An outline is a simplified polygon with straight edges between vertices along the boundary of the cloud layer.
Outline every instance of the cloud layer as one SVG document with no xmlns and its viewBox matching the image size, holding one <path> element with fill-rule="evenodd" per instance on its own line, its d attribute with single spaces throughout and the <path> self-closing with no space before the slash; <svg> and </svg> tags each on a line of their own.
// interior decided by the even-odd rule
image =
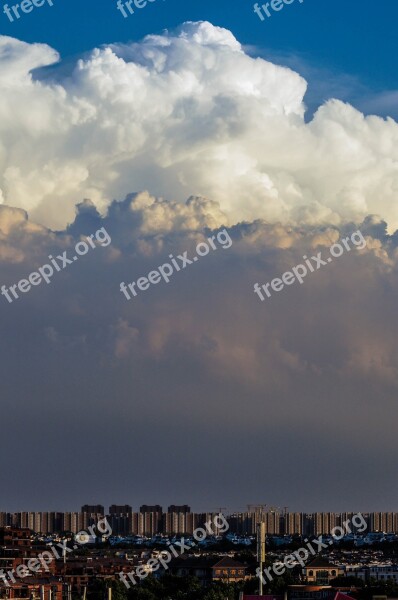
<svg viewBox="0 0 398 600">
<path fill-rule="evenodd" d="M 131 191 L 148 189 L 152 194 L 181 202 L 192 194 L 216 201 L 232 223 L 263 218 L 271 222 L 319 224 L 336 224 L 377 212 L 387 221 L 390 231 L 398 226 L 397 190 L 398 186 L 398 127 L 394 120 L 364 115 L 348 104 L 332 99 L 323 104 L 309 123 L 304 123 L 306 82 L 298 73 L 262 59 L 249 56 L 229 31 L 204 22 L 184 24 L 177 32 L 147 37 L 141 42 L 128 45 L 116 44 L 99 49 L 78 61 L 71 73 L 38 71 L 31 75 L 33 69 L 46 66 L 57 60 L 57 52 L 44 45 L 28 44 L 6 37 L 0 37 L 2 68 L 0 75 L 0 195 L 5 203 L 29 210 L 36 221 L 46 225 L 61 227 L 73 219 L 74 205 L 87 197 L 103 212 L 114 198 L 122 198 Z"/>
<path fill-rule="evenodd" d="M 128 303 L 119 290 L 120 281 L 132 282 L 162 264 L 171 253 L 193 252 L 195 245 L 226 222 L 219 207 L 198 196 L 182 204 L 167 202 L 144 192 L 113 203 L 104 219 L 88 200 L 78 205 L 76 218 L 67 230 L 56 233 L 30 222 L 23 210 L 0 206 L 0 254 L 2 282 L 10 286 L 48 260 L 46 256 L 72 252 L 76 241 L 104 226 L 111 236 L 112 245 L 94 250 L 57 275 L 49 286 L 42 284 L 11 305 L 1 296 L 0 355 L 2 406 L 8 425 L 2 436 L 2 452 L 13 458 L 5 464 L 3 477 L 13 482 L 6 499 L 10 508 L 76 507 L 85 497 L 110 501 L 127 499 L 133 503 L 187 499 L 199 508 L 210 508 L 227 499 L 232 509 L 262 499 L 282 504 L 292 498 L 297 509 L 392 509 L 397 490 L 393 473 L 396 468 L 395 400 L 398 386 L 398 331 L 396 313 L 398 251 L 396 237 L 387 235 L 385 222 L 370 216 L 359 226 L 367 240 L 367 249 L 348 253 L 305 280 L 261 303 L 253 291 L 254 282 L 265 283 L 302 261 L 302 255 L 324 251 L 341 235 L 349 235 L 358 225 L 290 227 L 258 221 L 230 227 L 233 246 L 213 252 L 174 277 L 169 284 L 158 284 Z M 62 478 L 62 501 L 58 491 L 36 485 L 53 470 Z M 26 484 L 32 489 L 29 506 L 21 500 Z M 15 428 L 24 442 L 15 446 Z"/>
</svg>

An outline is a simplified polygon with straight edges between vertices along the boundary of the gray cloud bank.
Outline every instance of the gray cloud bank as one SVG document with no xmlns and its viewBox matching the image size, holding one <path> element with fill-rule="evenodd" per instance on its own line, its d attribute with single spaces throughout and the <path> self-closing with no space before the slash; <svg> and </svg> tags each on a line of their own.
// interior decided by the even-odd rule
<svg viewBox="0 0 398 600">
<path fill-rule="evenodd" d="M 396 236 L 388 234 L 385 221 L 370 215 L 360 223 L 291 226 L 259 220 L 238 223 L 229 228 L 233 246 L 210 254 L 166 284 L 159 284 L 128 303 L 118 289 L 120 281 L 133 281 L 164 262 L 169 255 L 189 250 L 229 221 L 216 202 L 193 196 L 186 203 L 168 202 L 142 191 L 112 205 L 103 217 L 89 200 L 79 203 L 75 220 L 64 230 L 56 232 L 30 221 L 25 210 L 0 206 L 0 283 L 13 284 L 47 261 L 47 256 L 72 250 L 78 239 L 104 226 L 112 238 L 112 244 L 83 256 L 48 285 L 41 285 L 10 305 L 0 296 L 2 451 L 5 508 L 75 508 L 83 499 L 104 501 L 163 502 L 186 500 L 204 509 L 227 503 L 234 509 L 259 500 L 292 505 L 291 509 L 393 509 L 396 496 L 396 401 L 398 378 L 396 299 L 398 291 Z M 303 255 L 325 250 L 341 236 L 359 228 L 368 240 L 366 249 L 349 253 L 307 278 L 304 284 L 290 287 L 261 304 L 253 291 L 253 283 L 268 281 L 299 263 Z"/>
</svg>

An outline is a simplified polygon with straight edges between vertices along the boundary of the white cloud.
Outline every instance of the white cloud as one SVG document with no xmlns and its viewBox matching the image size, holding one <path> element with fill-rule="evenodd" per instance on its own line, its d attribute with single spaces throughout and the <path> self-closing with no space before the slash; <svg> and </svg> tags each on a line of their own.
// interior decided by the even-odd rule
<svg viewBox="0 0 398 600">
<path fill-rule="evenodd" d="M 74 204 L 89 197 L 102 212 L 114 198 L 123 198 L 128 192 L 147 189 L 153 194 L 181 202 L 191 195 L 204 196 L 218 203 L 231 222 L 246 219 L 264 218 L 271 221 L 337 224 L 347 219 L 360 219 L 370 213 L 382 214 L 391 228 L 398 227 L 398 207 L 395 199 L 398 187 L 398 125 L 392 120 L 364 116 L 348 104 L 333 99 L 322 105 L 310 123 L 303 122 L 306 82 L 299 74 L 261 59 L 248 56 L 230 31 L 204 23 L 185 23 L 176 33 L 146 37 L 142 42 L 128 45 L 117 44 L 93 51 L 89 57 L 79 61 L 72 74 L 53 83 L 41 73 L 33 79 L 29 71 L 58 60 L 57 52 L 44 45 L 23 43 L 10 38 L 0 37 L 0 50 L 3 67 L 0 75 L 0 196 L 5 203 L 28 209 L 35 220 L 47 225 L 62 226 L 73 218 Z"/>
</svg>

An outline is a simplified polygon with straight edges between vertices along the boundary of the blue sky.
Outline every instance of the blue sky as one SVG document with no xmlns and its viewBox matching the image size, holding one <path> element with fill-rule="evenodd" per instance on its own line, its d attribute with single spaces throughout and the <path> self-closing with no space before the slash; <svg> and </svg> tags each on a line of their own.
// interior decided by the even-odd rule
<svg viewBox="0 0 398 600">
<path fill-rule="evenodd" d="M 263 23 L 253 12 L 253 2 L 249 0 L 157 0 L 125 20 L 116 9 L 116 0 L 54 0 L 54 7 L 46 6 L 24 16 L 18 22 L 10 23 L 4 14 L 0 15 L 0 28 L 1 33 L 32 42 L 37 41 L 47 42 L 61 52 L 63 57 L 84 51 L 107 42 L 137 40 L 147 33 L 159 32 L 165 28 L 173 28 L 184 20 L 208 20 L 215 24 L 229 28 L 241 42 L 279 53 L 297 54 L 314 65 L 358 77 L 365 85 L 376 91 L 397 89 L 396 57 L 398 53 L 398 38 L 396 34 L 396 25 L 398 17 L 398 3 L 394 0 L 385 0 L 381 6 L 370 0 L 355 1 L 341 0 L 307 0 L 302 4 L 296 2 Z M 15 4 L 15 0 L 8 3 Z"/>
</svg>

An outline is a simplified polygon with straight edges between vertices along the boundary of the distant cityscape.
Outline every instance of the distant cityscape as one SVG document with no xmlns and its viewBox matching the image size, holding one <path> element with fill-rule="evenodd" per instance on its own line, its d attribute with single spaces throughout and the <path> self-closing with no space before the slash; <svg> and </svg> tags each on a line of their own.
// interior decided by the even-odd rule
<svg viewBox="0 0 398 600">
<path fill-rule="evenodd" d="M 77 512 L 0 512 L 0 600 L 162 600 L 179 597 L 194 600 L 253 600 L 253 596 L 267 600 L 385 600 L 398 597 L 398 513 L 384 512 L 358 513 L 296 513 L 260 505 L 249 505 L 246 512 L 229 512 L 224 508 L 210 513 L 193 513 L 189 505 L 169 505 L 166 512 L 161 505 L 142 505 L 136 513 L 130 505 L 111 505 L 106 511 L 103 505 L 85 505 Z M 267 595 L 261 595 L 265 588 Z"/>
<path fill-rule="evenodd" d="M 357 513 L 351 512 L 336 513 L 332 512 L 303 513 L 269 509 L 264 505 L 249 505 L 247 512 L 228 512 L 224 509 L 205 513 L 194 513 L 188 505 L 169 505 L 166 513 L 161 505 L 142 505 L 136 513 L 130 505 L 111 505 L 106 513 L 104 505 L 84 505 L 79 512 L 0 512 L 0 527 L 27 528 L 37 533 L 50 533 L 70 532 L 75 534 L 93 525 L 101 518 L 106 517 L 114 535 L 138 535 L 150 537 L 160 534 L 169 535 L 191 535 L 196 528 L 200 527 L 215 515 L 223 512 L 228 522 L 230 532 L 239 535 L 255 535 L 259 523 L 265 522 L 267 535 L 290 535 L 315 536 L 330 533 L 333 528 L 340 526 Z M 398 512 L 370 512 L 362 514 L 367 524 L 367 532 L 398 533 Z"/>
</svg>

